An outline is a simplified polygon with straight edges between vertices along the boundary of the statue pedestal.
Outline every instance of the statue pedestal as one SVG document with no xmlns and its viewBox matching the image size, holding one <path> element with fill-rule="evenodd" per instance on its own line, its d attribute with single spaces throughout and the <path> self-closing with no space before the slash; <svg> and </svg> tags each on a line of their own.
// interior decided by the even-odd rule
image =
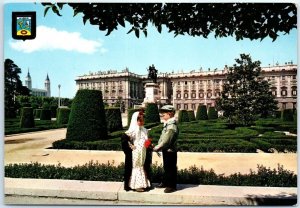
<svg viewBox="0 0 300 208">
<path fill-rule="evenodd" d="M 156 103 L 159 98 L 159 85 L 156 83 L 146 83 L 145 88 L 145 97 L 143 102 L 143 106 L 147 105 L 145 104 L 148 103 Z"/>
</svg>

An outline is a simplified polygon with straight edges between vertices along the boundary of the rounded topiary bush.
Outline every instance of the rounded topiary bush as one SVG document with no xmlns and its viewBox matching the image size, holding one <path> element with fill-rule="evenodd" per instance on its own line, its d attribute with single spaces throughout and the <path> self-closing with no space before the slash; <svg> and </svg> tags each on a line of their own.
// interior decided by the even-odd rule
<svg viewBox="0 0 300 208">
<path fill-rule="evenodd" d="M 196 120 L 194 111 L 192 110 L 188 110 L 190 111 L 187 111 L 189 119 L 189 121 L 195 121 Z"/>
<path fill-rule="evenodd" d="M 208 112 L 208 119 L 210 120 L 219 118 L 218 117 L 218 113 L 214 107 L 209 107 Z"/>
<path fill-rule="evenodd" d="M 40 120 L 51 120 L 51 110 L 47 109 L 42 109 L 40 115 Z"/>
<path fill-rule="evenodd" d="M 157 104 L 155 103 L 148 103 L 145 110 L 145 121 L 146 125 L 148 123 L 158 123 L 160 122 L 160 118 Z"/>
<path fill-rule="evenodd" d="M 112 107 L 110 108 L 106 108 L 105 111 L 107 126 L 108 131 L 112 132 L 113 131 L 121 130 L 123 129 L 122 124 L 122 119 L 121 112 L 119 107 Z"/>
<path fill-rule="evenodd" d="M 178 114 L 178 123 L 187 122 L 191 121 L 189 120 L 189 116 L 187 110 L 180 110 Z"/>
<path fill-rule="evenodd" d="M 21 111 L 20 126 L 22 128 L 31 128 L 35 126 L 33 113 L 33 109 L 30 107 L 23 107 Z"/>
<path fill-rule="evenodd" d="M 72 104 L 67 130 L 66 139 L 70 140 L 81 141 L 94 141 L 107 139 L 108 134 L 107 133 L 107 127 L 103 102 L 102 96 L 102 92 L 97 90 L 89 90 L 85 89 L 83 90 L 78 90 Z"/>
<path fill-rule="evenodd" d="M 129 127 L 133 113 L 137 111 L 139 111 L 139 109 L 135 109 L 132 108 L 128 109 L 127 116 L 127 126 Z"/>
<path fill-rule="evenodd" d="M 196 120 L 208 120 L 207 109 L 206 105 L 199 105 L 197 109 L 196 118 Z"/>
<path fill-rule="evenodd" d="M 71 111 L 70 108 L 63 107 L 65 108 L 58 108 L 57 111 L 58 111 L 57 116 L 57 121 L 56 119 L 57 124 L 68 124 L 70 112 Z"/>
<path fill-rule="evenodd" d="M 283 121 L 293 121 L 294 120 L 293 115 L 293 110 L 291 109 L 285 109 L 282 111 L 281 118 Z"/>
</svg>

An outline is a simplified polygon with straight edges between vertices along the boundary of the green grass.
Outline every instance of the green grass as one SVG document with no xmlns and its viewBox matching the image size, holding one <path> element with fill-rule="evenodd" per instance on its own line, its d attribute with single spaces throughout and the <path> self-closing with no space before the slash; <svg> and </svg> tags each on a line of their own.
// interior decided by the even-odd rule
<svg viewBox="0 0 300 208">
<path fill-rule="evenodd" d="M 179 125 L 180 132 L 179 137 L 177 142 L 178 146 L 178 151 L 187 152 L 255 152 L 259 149 L 265 152 L 272 152 L 274 148 L 279 152 L 297 152 L 297 137 L 293 136 L 287 136 L 283 133 L 274 131 L 297 131 L 297 126 L 296 122 L 284 122 L 279 119 L 261 119 L 257 121 L 255 126 L 247 127 L 237 127 L 234 129 L 229 129 L 224 121 L 220 120 L 213 120 L 186 122 Z M 122 130 L 109 133 L 107 140 L 88 142 L 60 140 L 52 144 L 54 149 L 73 149 L 96 150 L 121 150 L 120 136 L 125 132 L 127 128 Z M 5 120 L 5 134 L 33 131 L 55 128 L 59 128 L 54 121 L 36 121 L 36 127 L 30 129 L 20 128 L 18 119 Z M 155 123 L 146 124 L 145 127 L 151 129 L 148 136 L 153 138 L 153 143 L 156 144 L 159 139 L 163 125 Z"/>
</svg>

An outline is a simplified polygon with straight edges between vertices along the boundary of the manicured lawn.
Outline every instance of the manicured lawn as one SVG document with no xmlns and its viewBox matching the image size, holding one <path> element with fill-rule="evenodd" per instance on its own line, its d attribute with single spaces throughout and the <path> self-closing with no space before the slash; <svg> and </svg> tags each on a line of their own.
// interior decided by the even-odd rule
<svg viewBox="0 0 300 208">
<path fill-rule="evenodd" d="M 271 152 L 275 151 L 282 152 L 297 152 L 297 136 L 288 136 L 281 132 L 274 132 L 277 131 L 285 131 L 294 132 L 296 129 L 296 122 L 287 122 L 283 123 L 280 119 L 264 119 L 257 122 L 255 126 L 247 127 L 237 127 L 233 129 L 227 125 L 224 121 L 219 120 L 201 121 L 196 121 L 179 124 L 180 133 L 178 140 L 178 151 L 187 152 L 257 152 L 258 149 L 265 152 Z M 121 150 L 120 137 L 125 130 L 110 133 L 108 140 L 89 142 L 84 142 L 62 140 L 54 143 L 53 147 L 57 149 L 79 149 L 102 150 Z M 157 143 L 162 129 L 162 124 L 150 124 L 145 126 L 151 129 L 148 136 L 153 137 L 153 144 Z"/>
</svg>

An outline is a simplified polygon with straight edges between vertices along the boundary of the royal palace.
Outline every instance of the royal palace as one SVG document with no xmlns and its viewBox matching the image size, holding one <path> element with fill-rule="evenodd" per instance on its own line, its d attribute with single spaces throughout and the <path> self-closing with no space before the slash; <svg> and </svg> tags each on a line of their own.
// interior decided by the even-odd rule
<svg viewBox="0 0 300 208">
<path fill-rule="evenodd" d="M 160 104 L 171 104 L 177 109 L 196 110 L 199 104 L 203 104 L 214 107 L 216 98 L 218 98 L 222 90 L 223 84 L 226 80 L 226 75 L 228 71 L 226 65 L 223 70 L 204 71 L 201 69 L 197 71 L 195 70 L 185 73 L 163 73 L 161 72 L 157 74 L 158 94 L 159 99 L 156 101 Z M 131 72 L 127 68 L 120 72 L 113 70 L 95 72 L 95 73 L 90 72 L 89 75 L 83 75 L 76 78 L 76 83 L 77 89 L 92 89 L 101 90 L 103 94 L 103 100 L 110 105 L 112 105 L 117 102 L 122 102 L 126 109 L 143 102 L 145 95 L 145 84 L 151 82 L 147 75 L 139 75 Z M 262 78 L 266 80 L 270 83 L 270 90 L 274 96 L 275 94 L 279 109 L 288 109 L 296 108 L 297 96 L 297 65 L 290 62 L 283 65 L 279 65 L 266 67 L 262 67 L 261 74 Z"/>
</svg>

